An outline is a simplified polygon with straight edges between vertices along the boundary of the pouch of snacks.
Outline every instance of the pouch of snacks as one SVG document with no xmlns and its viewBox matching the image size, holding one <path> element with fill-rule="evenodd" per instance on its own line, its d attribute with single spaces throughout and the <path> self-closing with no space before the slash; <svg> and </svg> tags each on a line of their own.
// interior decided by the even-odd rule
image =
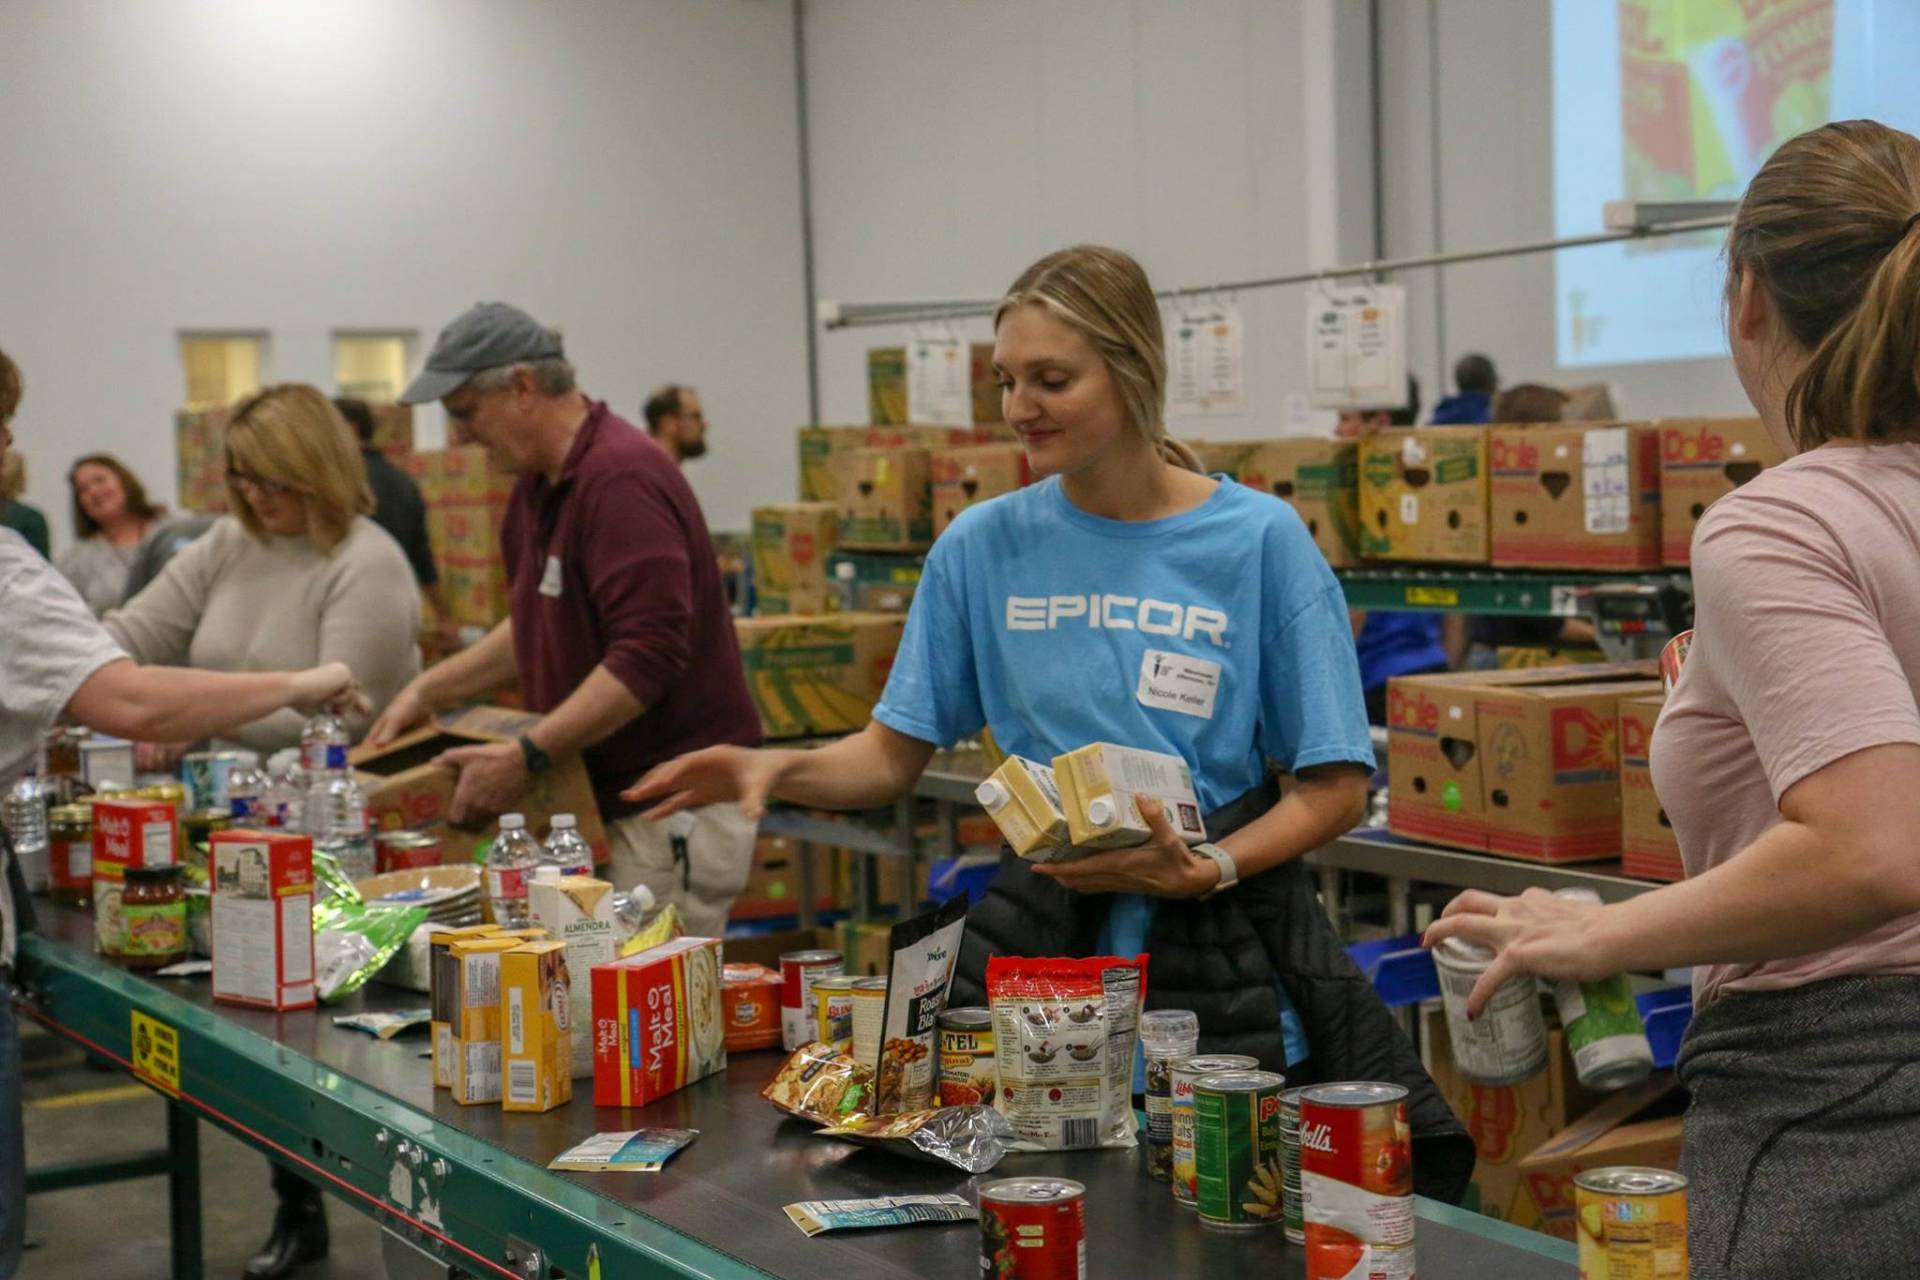
<svg viewBox="0 0 1920 1280">
<path fill-rule="evenodd" d="M 958 1194 L 886 1196 L 877 1199 L 803 1202 L 784 1206 L 784 1210 L 794 1224 L 810 1237 L 829 1231 L 853 1229 L 887 1228 L 911 1225 L 947 1223 L 978 1220 L 978 1208 L 965 1197 Z"/>
<path fill-rule="evenodd" d="M 974 1175 L 990 1171 L 1013 1146 L 1014 1136 L 1010 1123 L 990 1106 L 968 1105 L 941 1108 L 892 1116 L 858 1117 L 819 1131 L 819 1136 L 835 1137 L 924 1160 L 951 1165 Z"/>
<path fill-rule="evenodd" d="M 871 1111 L 873 1072 L 844 1051 L 826 1043 L 814 1042 L 794 1051 L 762 1092 L 764 1097 L 786 1113 L 821 1125 L 836 1125 Z"/>
<path fill-rule="evenodd" d="M 965 922 L 967 899 L 961 894 L 935 910 L 893 926 L 890 935 L 892 958 L 876 1075 L 875 1114 L 887 1115 L 924 1110 L 932 1106 L 935 1084 L 937 1019 L 944 1008 Z"/>
<path fill-rule="evenodd" d="M 1112 957 L 1064 958 L 989 957 L 985 983 L 994 1023 L 997 1073 L 1001 1089 L 1000 1106 L 1016 1134 L 1016 1150 L 1056 1150 L 1135 1146 L 1136 1134 L 1131 1091 L 1136 1036 L 1148 956 L 1131 959 Z"/>
</svg>

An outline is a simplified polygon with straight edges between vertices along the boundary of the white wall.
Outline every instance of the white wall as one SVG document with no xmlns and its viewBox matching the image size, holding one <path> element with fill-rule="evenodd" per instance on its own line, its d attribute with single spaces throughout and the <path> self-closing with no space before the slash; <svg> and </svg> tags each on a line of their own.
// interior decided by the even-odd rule
<svg viewBox="0 0 1920 1280">
<path fill-rule="evenodd" d="M 422 353 L 445 321 L 480 298 L 507 298 L 563 329 L 586 388 L 637 421 L 643 395 L 662 380 L 698 383 L 713 427 L 712 453 L 689 470 L 714 527 L 744 527 L 749 505 L 793 490 L 792 428 L 805 414 L 805 367 L 791 9 L 783 0 L 495 0 L 166 0 L 7 0 L 0 24 L 0 343 L 24 368 L 28 394 L 15 427 L 30 463 L 31 491 L 63 543 L 69 533 L 64 469 L 75 454 L 100 447 L 119 453 L 164 498 L 174 489 L 171 416 L 183 393 L 176 338 L 181 329 L 269 330 L 269 379 L 331 383 L 331 332 L 354 327 L 417 331 Z"/>
<path fill-rule="evenodd" d="M 805 24 L 818 294 L 843 301 L 992 298 L 1042 253 L 1078 241 L 1108 242 L 1135 253 L 1160 288 L 1288 272 L 1370 252 L 1371 167 L 1366 148 L 1365 5 L 1342 0 L 1069 0 L 1039 5 L 1010 0 L 809 0 Z M 1177 432 L 1229 440 L 1275 433 L 1283 396 L 1303 383 L 1304 343 L 1300 290 L 1269 290 L 1240 297 L 1248 328 L 1248 412 L 1173 422 Z M 901 328 L 839 330 L 821 337 L 822 415 L 828 421 L 866 421 L 865 350 L 902 340 Z M 986 320 L 959 326 L 976 341 L 990 335 Z"/>
</svg>

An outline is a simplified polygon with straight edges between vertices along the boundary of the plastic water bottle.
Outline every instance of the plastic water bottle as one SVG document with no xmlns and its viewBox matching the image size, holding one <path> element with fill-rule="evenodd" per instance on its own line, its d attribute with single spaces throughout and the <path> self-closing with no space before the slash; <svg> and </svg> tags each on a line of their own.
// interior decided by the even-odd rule
<svg viewBox="0 0 1920 1280">
<path fill-rule="evenodd" d="M 298 749 L 288 748 L 275 753 L 269 760 L 265 773 L 266 786 L 262 796 L 262 806 L 273 826 L 293 832 L 304 832 L 305 779 Z"/>
<path fill-rule="evenodd" d="M 266 789 L 266 778 L 260 768 L 257 754 L 250 752 L 237 752 L 238 757 L 228 776 L 227 785 L 229 812 L 234 827 L 260 827 L 270 825 L 271 816 L 263 807 L 263 796 Z"/>
<path fill-rule="evenodd" d="M 543 845 L 541 866 L 556 866 L 564 875 L 592 875 L 594 868 L 591 847 L 578 832 L 574 814 L 561 813 L 553 816 L 550 833 Z"/>
<path fill-rule="evenodd" d="M 511 813 L 500 816 L 498 834 L 490 846 L 486 863 L 488 899 L 495 923 L 506 928 L 524 928 L 529 922 L 528 883 L 540 862 L 542 847 L 527 828 L 523 814 Z"/>
<path fill-rule="evenodd" d="M 34 892 L 48 890 L 50 883 L 47 792 L 34 773 L 29 772 L 18 779 L 8 791 L 4 811 L 5 824 L 13 845 L 14 855 L 28 890 Z"/>
<path fill-rule="evenodd" d="M 366 810 L 364 790 L 348 773 L 342 771 L 327 778 L 323 786 L 307 791 L 304 815 L 316 849 L 330 853 L 348 878 L 357 881 L 373 875 L 376 870 L 376 849 Z"/>
<path fill-rule="evenodd" d="M 617 942 L 623 945 L 655 918 L 659 911 L 652 891 L 646 885 L 636 883 L 630 890 L 624 892 L 616 891 L 613 897 Z"/>
<path fill-rule="evenodd" d="M 300 753 L 302 766 L 309 774 L 341 772 L 346 771 L 349 736 L 344 722 L 337 716 L 323 710 L 308 719 L 302 730 Z"/>
</svg>

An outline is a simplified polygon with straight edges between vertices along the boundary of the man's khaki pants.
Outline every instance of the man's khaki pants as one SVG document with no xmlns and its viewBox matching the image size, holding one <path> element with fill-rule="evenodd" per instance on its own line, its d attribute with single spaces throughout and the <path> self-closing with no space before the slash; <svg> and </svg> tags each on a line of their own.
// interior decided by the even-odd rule
<svg viewBox="0 0 1920 1280">
<path fill-rule="evenodd" d="M 617 889 L 628 890 L 636 883 L 648 886 L 659 904 L 676 904 L 690 936 L 722 937 L 731 905 L 746 884 L 753 865 L 758 824 L 744 817 L 736 803 L 726 802 L 678 814 L 657 823 L 636 815 L 607 824 L 610 848 L 610 876 Z"/>
</svg>

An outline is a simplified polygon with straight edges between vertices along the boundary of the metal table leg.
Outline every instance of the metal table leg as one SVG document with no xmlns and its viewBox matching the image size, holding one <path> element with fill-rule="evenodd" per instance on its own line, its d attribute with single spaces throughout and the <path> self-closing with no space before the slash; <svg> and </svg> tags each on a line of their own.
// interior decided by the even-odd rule
<svg viewBox="0 0 1920 1280">
<path fill-rule="evenodd" d="M 200 1156 L 196 1115 L 184 1103 L 170 1100 L 167 1105 L 167 1132 L 171 1168 L 168 1175 L 171 1229 L 172 1275 L 175 1280 L 202 1280 L 203 1269 Z"/>
</svg>

